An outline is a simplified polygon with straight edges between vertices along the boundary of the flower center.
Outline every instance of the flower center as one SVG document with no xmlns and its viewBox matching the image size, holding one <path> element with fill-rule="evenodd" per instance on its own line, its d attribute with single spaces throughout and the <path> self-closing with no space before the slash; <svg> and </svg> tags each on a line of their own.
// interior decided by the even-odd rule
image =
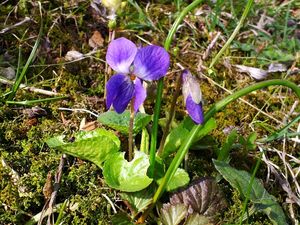
<svg viewBox="0 0 300 225">
<path fill-rule="evenodd" d="M 133 81 L 136 79 L 136 78 L 137 77 L 132 74 L 130 74 L 130 79 Z"/>
</svg>

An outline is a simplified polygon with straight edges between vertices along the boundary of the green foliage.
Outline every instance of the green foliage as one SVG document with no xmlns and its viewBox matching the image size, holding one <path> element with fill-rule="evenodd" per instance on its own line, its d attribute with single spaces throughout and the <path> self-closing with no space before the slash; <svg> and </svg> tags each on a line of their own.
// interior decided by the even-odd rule
<svg viewBox="0 0 300 225">
<path fill-rule="evenodd" d="M 151 184 L 150 186 L 146 188 L 143 190 L 137 192 L 133 192 L 121 193 L 121 195 L 122 199 L 126 201 L 130 204 L 131 208 L 131 214 L 133 218 L 139 213 L 144 211 L 152 202 L 152 197 L 154 192 L 154 188 Z"/>
<path fill-rule="evenodd" d="M 245 197 L 248 195 L 248 189 L 250 188 L 249 198 L 251 202 L 253 202 L 254 206 L 257 211 L 261 211 L 265 213 L 274 224 L 283 225 L 288 224 L 284 213 L 282 209 L 276 200 L 276 198 L 268 193 L 263 186 L 259 180 L 255 178 L 252 184 L 252 186 L 250 182 L 251 176 L 248 172 L 234 169 L 225 162 L 221 161 L 214 160 L 215 167 L 220 173 L 234 188 L 238 189 L 240 193 Z"/>
<path fill-rule="evenodd" d="M 191 214 L 193 215 L 189 216 L 186 222 L 186 225 L 211 225 L 214 223 L 211 223 L 207 217 L 199 215 L 200 214 Z"/>
<path fill-rule="evenodd" d="M 251 151 L 256 149 L 256 145 L 255 143 L 257 136 L 258 135 L 254 132 L 252 133 L 245 139 L 244 137 L 240 136 L 239 137 L 239 143 L 243 146 L 246 151 Z"/>
<path fill-rule="evenodd" d="M 162 155 L 161 154 L 162 158 L 166 158 L 167 157 L 171 154 L 177 151 L 178 149 L 182 144 L 184 140 L 188 137 L 189 133 L 192 128 L 194 124 L 192 120 L 188 117 L 180 123 L 177 127 L 173 129 L 167 137 Z M 196 142 L 205 136 L 209 133 L 214 129 L 215 129 L 217 125 L 215 119 L 211 118 L 204 126 L 199 133 L 197 133 L 196 137 L 193 142 Z"/>
<path fill-rule="evenodd" d="M 98 121 L 105 125 L 123 133 L 127 135 L 128 134 L 130 117 L 130 112 L 127 110 L 121 114 L 119 114 L 114 111 L 110 111 L 103 113 L 98 117 Z M 151 120 L 151 116 L 146 114 L 141 113 L 137 112 L 134 119 L 133 132 L 135 134 L 139 133 Z"/>
<path fill-rule="evenodd" d="M 185 128 L 183 124 L 180 124 L 177 128 L 173 129 L 167 137 L 166 140 L 163 152 L 161 156 L 164 158 L 168 157 L 169 155 L 177 151 L 178 149 L 181 145 L 184 139 L 188 136 L 189 132 L 189 130 Z"/>
<path fill-rule="evenodd" d="M 187 212 L 187 207 L 183 204 L 175 204 L 177 205 L 167 204 L 161 211 L 161 219 L 163 224 L 166 225 L 178 225 L 185 218 L 188 211 Z"/>
<path fill-rule="evenodd" d="M 139 191 L 149 186 L 152 181 L 147 175 L 147 170 L 149 166 L 149 157 L 144 153 L 139 151 L 135 151 L 133 160 L 129 162 L 124 159 L 124 152 L 119 152 L 112 155 L 105 161 L 103 169 L 103 174 L 106 182 L 109 186 L 118 190 L 129 192 L 134 192 Z"/>
<path fill-rule="evenodd" d="M 114 215 L 111 219 L 111 221 L 112 225 L 133 225 L 136 223 L 131 222 L 130 218 L 128 218 L 128 216 L 124 213 L 118 213 Z"/>
<path fill-rule="evenodd" d="M 175 173 L 174 175 L 171 179 L 167 185 L 166 190 L 169 192 L 173 191 L 181 187 L 188 185 L 190 179 L 188 174 L 184 169 L 178 168 Z M 159 185 L 162 179 L 162 178 L 156 181 Z"/>
<path fill-rule="evenodd" d="M 232 147 L 238 136 L 238 135 L 236 131 L 237 130 L 233 130 L 228 136 L 225 142 L 222 146 L 218 154 L 218 160 L 221 161 L 226 161 L 228 159 L 229 155 L 229 153 Z"/>
<path fill-rule="evenodd" d="M 108 156 L 118 151 L 120 147 L 120 142 L 118 138 L 113 133 L 103 129 L 98 129 L 88 132 L 80 132 L 75 135 L 75 141 L 70 143 L 64 142 L 64 135 L 60 136 L 49 139 L 46 142 L 50 148 L 56 148 L 63 152 L 71 155 L 77 157 L 88 160 L 94 163 L 102 169 L 103 162 L 108 158 Z"/>
</svg>

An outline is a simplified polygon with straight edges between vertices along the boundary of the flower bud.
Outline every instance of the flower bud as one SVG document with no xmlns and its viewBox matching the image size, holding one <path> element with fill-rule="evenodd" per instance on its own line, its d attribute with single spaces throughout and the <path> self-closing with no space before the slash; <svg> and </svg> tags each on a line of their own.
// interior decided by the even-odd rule
<svg viewBox="0 0 300 225">
<path fill-rule="evenodd" d="M 106 7 L 112 10 L 116 11 L 120 6 L 122 2 L 121 0 L 102 0 L 102 4 Z"/>
<path fill-rule="evenodd" d="M 184 98 L 184 102 L 186 106 L 187 111 L 192 120 L 197 124 L 202 124 L 204 121 L 204 117 L 202 107 L 202 95 L 201 90 L 199 86 L 199 84 L 195 77 L 193 77 L 191 73 L 187 70 L 184 70 L 182 74 L 183 87 L 182 88 Z"/>
</svg>

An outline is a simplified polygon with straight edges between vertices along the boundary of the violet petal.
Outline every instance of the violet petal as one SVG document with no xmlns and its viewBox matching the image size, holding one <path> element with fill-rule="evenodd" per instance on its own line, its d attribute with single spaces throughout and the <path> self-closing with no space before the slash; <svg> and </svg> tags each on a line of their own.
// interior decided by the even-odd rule
<svg viewBox="0 0 300 225">
<path fill-rule="evenodd" d="M 143 80 L 151 81 L 153 80 L 157 80 L 166 75 L 170 62 L 170 58 L 168 52 L 163 48 L 159 46 L 152 45 L 150 46 L 144 47 L 138 50 L 138 51 L 134 60 L 134 73 L 135 75 Z"/>
<path fill-rule="evenodd" d="M 107 83 L 106 87 L 107 91 L 107 94 L 106 103 L 108 109 L 112 104 L 117 113 L 123 113 L 126 108 L 128 104 L 132 98 L 134 94 L 134 85 L 128 76 L 121 74 L 117 74 L 113 76 L 112 76 Z"/>
<path fill-rule="evenodd" d="M 124 75 L 120 74 L 115 74 L 117 75 L 112 76 L 108 81 L 106 85 L 106 93 L 107 91 L 106 100 L 106 106 L 108 110 L 111 106 L 114 100 L 118 94 L 119 90 L 119 88 L 124 79 Z"/>
<path fill-rule="evenodd" d="M 186 100 L 186 108 L 189 114 L 193 121 L 197 124 L 202 124 L 204 120 L 203 112 L 202 110 L 202 106 L 201 102 L 200 104 L 195 103 L 192 98 L 191 95 L 189 95 Z"/>
<path fill-rule="evenodd" d="M 129 40 L 125 38 L 122 37 L 114 40 L 109 44 L 106 56 L 106 60 L 110 67 L 118 73 L 122 73 L 127 74 L 130 72 L 130 67 L 132 63 L 133 62 L 137 52 L 137 48 L 135 44 Z"/>
<path fill-rule="evenodd" d="M 136 78 L 135 81 L 135 92 L 134 107 L 134 111 L 137 112 L 140 106 L 144 101 L 146 98 L 146 91 L 144 87 L 143 86 L 142 81 L 138 78 Z"/>
</svg>

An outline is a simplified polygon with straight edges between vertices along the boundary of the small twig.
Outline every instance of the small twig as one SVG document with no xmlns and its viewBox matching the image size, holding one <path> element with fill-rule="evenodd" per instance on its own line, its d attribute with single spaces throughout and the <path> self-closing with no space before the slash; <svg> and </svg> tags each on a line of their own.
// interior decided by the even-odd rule
<svg viewBox="0 0 300 225">
<path fill-rule="evenodd" d="M 89 110 L 85 109 L 76 109 L 78 108 L 74 109 L 72 109 L 60 107 L 59 106 L 58 110 L 65 111 L 79 112 L 83 112 L 88 113 L 96 117 L 99 117 L 99 115 Z"/>
<path fill-rule="evenodd" d="M 40 222 L 38 222 L 42 219 L 40 218 L 43 218 L 47 216 L 52 213 L 49 208 L 45 211 L 44 209 L 40 212 L 32 217 L 25 225 L 32 225 L 37 223 L 40 224 Z M 63 204 L 64 203 L 60 203 L 58 204 L 53 207 L 53 212 L 55 212 L 59 210 L 59 209 Z"/>
<path fill-rule="evenodd" d="M 130 114 L 129 129 L 128 150 L 128 156 L 130 162 L 133 158 L 133 133 L 134 117 L 134 99 L 132 99 L 130 103 Z"/>
<path fill-rule="evenodd" d="M 58 191 L 60 187 L 60 183 L 62 175 L 62 171 L 64 166 L 65 158 L 66 160 L 66 156 L 64 153 L 61 157 L 59 165 L 55 175 L 55 181 L 53 189 L 54 187 L 54 189 L 51 195 L 49 202 L 49 206 L 50 212 L 52 212 L 55 202 Z M 51 214 L 49 214 L 47 224 L 51 224 L 50 221 Z"/>
<path fill-rule="evenodd" d="M 206 60 L 210 54 L 211 51 L 214 47 L 221 34 L 221 32 L 217 32 L 217 33 L 216 35 L 207 48 L 202 58 L 204 60 Z"/>
<path fill-rule="evenodd" d="M 45 90 L 33 87 L 27 86 L 24 84 L 20 84 L 20 89 L 28 90 L 28 91 L 36 93 L 45 95 L 50 96 L 57 96 L 60 94 L 58 93 L 57 93 L 50 91 Z M 15 82 L 2 78 L 0 78 L 0 83 L 9 85 L 13 85 L 14 83 Z"/>
<path fill-rule="evenodd" d="M 0 4 L 0 6 L 1 6 L 7 3 L 9 0 L 6 0 Z"/>
<path fill-rule="evenodd" d="M 31 18 L 27 17 L 26 16 L 23 20 L 11 26 L 5 28 L 0 31 L 0 34 L 3 34 L 9 31 L 10 30 L 11 30 L 19 26 L 23 25 L 23 24 L 28 22 L 31 21 Z"/>
<path fill-rule="evenodd" d="M 117 211 L 113 203 L 109 197 L 105 194 L 102 193 L 101 195 L 105 198 L 106 198 L 109 203 L 111 206 L 115 214 L 117 213 Z"/>
</svg>

